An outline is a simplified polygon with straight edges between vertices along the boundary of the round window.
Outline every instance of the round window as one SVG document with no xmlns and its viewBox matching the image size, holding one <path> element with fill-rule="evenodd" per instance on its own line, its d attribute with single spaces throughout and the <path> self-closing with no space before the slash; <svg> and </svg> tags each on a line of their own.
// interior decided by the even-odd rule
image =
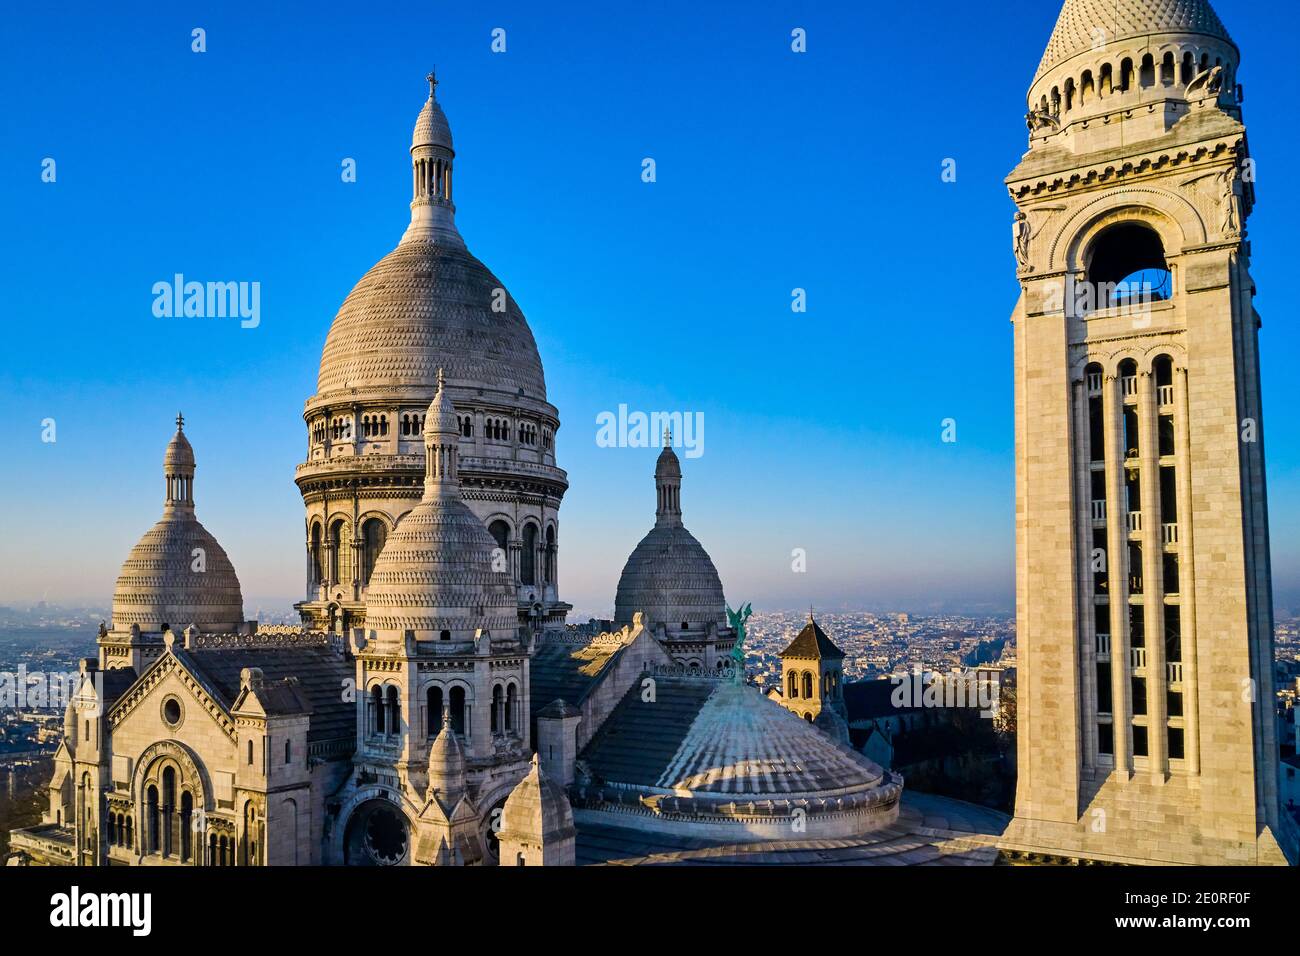
<svg viewBox="0 0 1300 956">
<path fill-rule="evenodd" d="M 182 710 L 181 705 L 178 699 L 171 697 L 166 700 L 163 705 L 163 718 L 168 725 L 174 726 L 180 723 L 182 716 Z"/>
</svg>

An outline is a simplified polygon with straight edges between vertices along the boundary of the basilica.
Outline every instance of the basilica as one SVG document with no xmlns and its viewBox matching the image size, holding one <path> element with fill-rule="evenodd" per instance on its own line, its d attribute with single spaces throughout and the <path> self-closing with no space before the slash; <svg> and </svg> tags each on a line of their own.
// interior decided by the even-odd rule
<svg viewBox="0 0 1300 956">
<path fill-rule="evenodd" d="M 843 720 L 829 728 L 839 681 L 817 681 L 795 708 L 770 699 L 744 677 L 743 631 L 730 620 L 720 577 L 706 550 L 683 524 L 682 467 L 667 435 L 654 469 L 654 524 L 629 557 L 618 584 L 614 621 L 570 626 L 560 591 L 559 510 L 568 482 L 555 457 L 559 411 L 548 402 L 542 362 L 524 314 L 500 281 L 469 251 L 455 223 L 453 138 L 432 76 L 412 135 L 410 221 L 398 245 L 365 274 L 342 304 L 326 337 L 315 393 L 306 403 L 307 456 L 294 475 L 305 505 L 305 590 L 299 627 L 267 626 L 245 620 L 239 577 L 222 547 L 196 518 L 197 459 L 180 418 L 165 451 L 163 514 L 124 561 L 95 658 L 83 660 L 81 688 L 66 714 L 44 822 L 13 834 L 11 863 L 58 865 L 545 865 L 653 861 L 988 863 L 997 815 L 952 801 L 902 805 L 903 780 L 850 746 Z"/>
<path fill-rule="evenodd" d="M 412 135 L 410 220 L 400 240 L 350 291 L 326 336 L 315 392 L 304 407 L 308 454 L 293 476 L 304 502 L 304 593 L 293 628 L 245 620 L 240 581 L 228 556 L 196 516 L 198 459 L 180 416 L 163 456 L 163 514 L 122 563 L 111 611 L 64 722 L 43 822 L 12 834 L 9 864 L 228 867 L 282 865 L 440 866 L 689 863 L 987 865 L 1009 856 L 1138 863 L 1293 863 L 1300 840 L 1279 808 L 1266 498 L 1262 444 L 1235 427 L 1261 421 L 1257 329 L 1245 228 L 1255 197 L 1236 74 L 1240 53 L 1207 0 L 1066 0 L 1027 97 L 1028 147 L 1008 181 L 1020 298 L 1013 313 L 1017 478 L 1017 793 L 1015 817 L 909 789 L 890 765 L 896 729 L 929 717 L 888 703 L 888 681 L 844 683 L 843 653 L 812 616 L 783 653 L 780 686 L 763 692 L 745 674 L 745 611 L 731 611 L 714 561 L 685 525 L 684 467 L 667 439 L 653 469 L 654 523 L 625 562 L 610 621 L 570 624 L 560 585 L 560 508 L 569 483 L 556 458 L 560 411 L 548 401 L 542 360 L 523 312 L 498 278 L 470 252 L 455 223 L 453 138 L 432 77 Z M 1158 279 L 1141 301 L 1125 293 L 1133 276 Z M 1080 301 L 1060 293 L 1069 283 L 1105 293 Z"/>
</svg>

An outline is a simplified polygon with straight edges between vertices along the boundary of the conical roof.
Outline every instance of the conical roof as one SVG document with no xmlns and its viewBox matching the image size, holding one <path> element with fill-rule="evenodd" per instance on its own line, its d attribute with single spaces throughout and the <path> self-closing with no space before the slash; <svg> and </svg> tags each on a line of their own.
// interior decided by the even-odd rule
<svg viewBox="0 0 1300 956">
<path fill-rule="evenodd" d="M 571 805 L 562 787 L 545 775 L 540 766 L 538 756 L 534 753 L 530 771 L 513 790 L 504 805 L 501 817 L 501 833 L 540 841 L 574 835 L 574 824 Z"/>
<path fill-rule="evenodd" d="M 1081 53 L 1095 52 L 1099 41 L 1109 44 L 1148 35 L 1165 34 L 1195 34 L 1232 42 L 1229 34 L 1208 0 L 1066 0 L 1036 74 L 1039 78 L 1054 67 Z"/>
<path fill-rule="evenodd" d="M 795 638 L 779 655 L 783 658 L 787 657 L 808 660 L 841 659 L 845 657 L 844 652 L 835 645 L 810 615 L 808 621 Z"/>
</svg>

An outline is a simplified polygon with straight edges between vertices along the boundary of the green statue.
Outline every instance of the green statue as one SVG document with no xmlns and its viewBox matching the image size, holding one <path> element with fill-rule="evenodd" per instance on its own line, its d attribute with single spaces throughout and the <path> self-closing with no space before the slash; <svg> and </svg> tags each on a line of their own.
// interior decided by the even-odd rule
<svg viewBox="0 0 1300 956">
<path fill-rule="evenodd" d="M 745 625 L 752 612 L 750 604 L 746 603 L 739 610 L 734 611 L 727 605 L 726 610 L 731 627 L 736 631 L 736 639 L 730 654 L 732 658 L 737 680 L 743 682 L 745 653 L 744 649 L 745 635 Z"/>
</svg>

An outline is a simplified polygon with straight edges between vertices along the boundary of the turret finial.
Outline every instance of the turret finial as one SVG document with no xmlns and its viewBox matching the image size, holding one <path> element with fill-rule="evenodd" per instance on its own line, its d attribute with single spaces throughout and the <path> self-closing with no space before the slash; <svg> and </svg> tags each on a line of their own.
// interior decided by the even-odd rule
<svg viewBox="0 0 1300 956">
<path fill-rule="evenodd" d="M 438 83 L 435 71 L 432 71 L 425 77 L 430 87 L 430 99 L 436 99 L 436 87 Z"/>
<path fill-rule="evenodd" d="M 178 410 L 178 414 L 176 418 L 176 422 L 178 431 L 182 431 L 184 422 L 183 416 Z"/>
</svg>

